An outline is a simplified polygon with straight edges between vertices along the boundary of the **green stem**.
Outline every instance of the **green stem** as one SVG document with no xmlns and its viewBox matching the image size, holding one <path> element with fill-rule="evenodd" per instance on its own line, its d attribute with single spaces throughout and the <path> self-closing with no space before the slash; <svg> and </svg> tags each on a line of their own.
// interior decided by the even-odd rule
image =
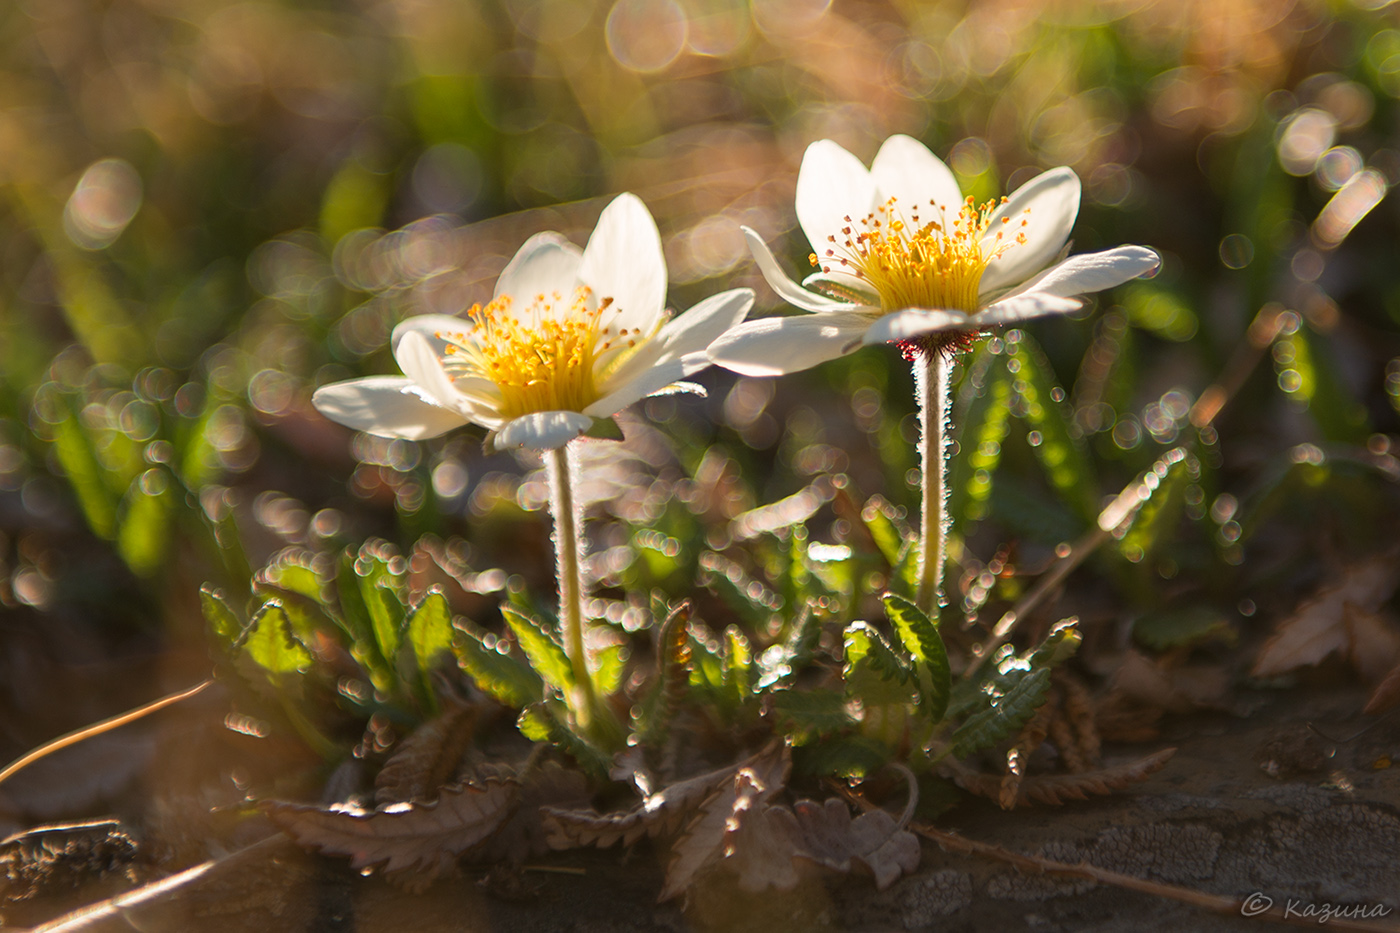
<svg viewBox="0 0 1400 933">
<path fill-rule="evenodd" d="M 550 501 L 555 524 L 556 563 L 559 591 L 560 619 L 563 629 L 565 650 L 571 662 L 575 682 L 582 697 L 571 697 L 570 702 L 583 727 L 588 727 L 596 706 L 595 690 L 587 665 L 584 643 L 582 606 L 585 593 L 582 571 L 583 539 L 581 533 L 581 510 L 574 498 L 573 492 L 576 464 L 571 442 L 563 447 L 549 451 L 544 455 L 551 496 Z"/>
<path fill-rule="evenodd" d="M 949 522 L 947 507 L 947 473 L 952 357 L 942 352 L 926 351 L 918 354 L 914 362 L 916 398 L 920 413 L 921 433 L 920 443 L 922 496 L 919 558 L 916 603 L 933 619 L 937 620 L 942 600 L 941 588 Z"/>
</svg>

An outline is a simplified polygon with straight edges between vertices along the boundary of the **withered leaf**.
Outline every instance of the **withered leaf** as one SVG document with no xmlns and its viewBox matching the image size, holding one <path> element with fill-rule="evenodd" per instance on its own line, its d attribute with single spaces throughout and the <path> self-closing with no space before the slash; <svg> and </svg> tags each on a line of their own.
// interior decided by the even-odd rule
<svg viewBox="0 0 1400 933">
<path fill-rule="evenodd" d="M 1322 588 L 1292 615 L 1279 624 L 1274 635 L 1263 645 L 1252 669 L 1253 675 L 1259 677 L 1277 676 L 1302 666 L 1317 664 L 1333 652 L 1349 652 L 1355 636 L 1347 624 L 1347 603 L 1367 613 L 1375 613 L 1400 583 L 1400 561 L 1393 550 L 1347 568 L 1338 581 Z"/>
<path fill-rule="evenodd" d="M 471 739 L 475 723 L 475 711 L 473 707 L 454 702 L 449 704 L 442 714 L 414 730 L 398 747 L 376 776 L 375 800 L 379 804 L 395 803 L 417 799 L 424 800 L 437 796 L 438 789 L 456 777 L 458 765 Z"/>
<path fill-rule="evenodd" d="M 852 820 L 847 804 L 837 799 L 829 799 L 823 804 L 801 799 L 793 806 L 804 849 L 798 856 L 837 871 L 848 872 L 854 862 L 862 863 L 871 871 L 878 889 L 884 890 L 901 875 L 916 871 L 921 856 L 921 845 L 915 835 L 901 828 L 890 814 L 882 810 L 872 810 Z"/>
<path fill-rule="evenodd" d="M 1397 664 L 1382 680 L 1373 691 L 1363 712 L 1367 714 L 1378 714 L 1386 711 L 1400 704 L 1400 664 Z"/>
<path fill-rule="evenodd" d="M 1108 795 L 1133 783 L 1143 780 L 1163 767 L 1176 752 L 1176 748 L 1167 748 L 1140 759 L 1117 766 L 1075 774 L 1026 776 L 1021 782 L 1016 797 L 1006 809 L 1028 805 L 1033 802 L 1060 806 L 1067 800 L 1085 800 L 1091 795 Z M 979 796 L 1000 801 L 1003 784 L 1003 776 L 974 771 L 955 759 L 947 758 L 941 763 L 940 770 L 966 791 Z"/>
<path fill-rule="evenodd" d="M 1384 677 L 1400 657 L 1400 631 L 1390 619 L 1379 613 L 1370 611 L 1349 602 L 1343 608 L 1343 619 L 1348 641 L 1348 660 L 1366 682 L 1375 682 Z"/>
<path fill-rule="evenodd" d="M 759 765 L 770 752 L 765 751 L 745 761 L 678 782 L 646 797 L 642 803 L 631 810 L 618 813 L 599 814 L 595 811 L 545 807 L 544 812 L 550 847 L 562 849 L 592 845 L 605 849 L 620 840 L 628 846 L 644 836 L 654 837 L 678 831 L 704 802 L 743 768 Z"/>
<path fill-rule="evenodd" d="M 673 898 L 686 890 L 703 867 L 724 857 L 724 843 L 736 810 L 757 807 L 785 787 L 791 764 L 787 746 L 769 748 L 745 764 L 702 805 L 699 813 L 673 848 L 671 861 L 660 900 Z"/>
<path fill-rule="evenodd" d="M 575 808 L 584 806 L 588 799 L 588 780 L 580 771 L 563 767 L 551 760 L 521 775 L 519 805 L 499 829 L 470 854 L 474 861 L 519 865 L 529 858 L 543 854 L 551 849 L 543 813 L 546 808 Z"/>
<path fill-rule="evenodd" d="M 1113 677 L 1109 693 L 1122 696 L 1147 706 L 1174 712 L 1183 712 L 1222 705 L 1229 686 L 1229 672 L 1221 665 L 1184 665 L 1176 667 L 1166 667 L 1133 650 L 1128 650 Z"/>
<path fill-rule="evenodd" d="M 491 778 L 479 786 L 468 784 L 444 788 L 437 799 L 429 803 L 418 802 L 390 804 L 370 812 L 325 808 L 272 801 L 262 804 L 270 819 L 302 845 L 330 854 L 350 856 L 353 869 L 379 865 L 387 872 L 415 870 L 429 880 L 450 868 L 460 854 L 486 840 L 501 827 L 519 804 L 519 784 L 513 780 Z"/>
</svg>

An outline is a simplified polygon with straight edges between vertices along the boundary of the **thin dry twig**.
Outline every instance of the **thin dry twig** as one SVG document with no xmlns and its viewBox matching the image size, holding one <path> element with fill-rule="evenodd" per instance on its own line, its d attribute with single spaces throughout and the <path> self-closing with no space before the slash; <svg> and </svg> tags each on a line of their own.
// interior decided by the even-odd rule
<svg viewBox="0 0 1400 933">
<path fill-rule="evenodd" d="M 193 687 L 166 696 L 147 704 L 102 721 L 70 732 L 38 747 L 17 759 L 0 771 L 0 784 L 24 768 L 45 757 L 66 747 L 115 729 L 182 701 L 194 697 L 213 683 L 213 679 L 202 682 Z"/>
</svg>

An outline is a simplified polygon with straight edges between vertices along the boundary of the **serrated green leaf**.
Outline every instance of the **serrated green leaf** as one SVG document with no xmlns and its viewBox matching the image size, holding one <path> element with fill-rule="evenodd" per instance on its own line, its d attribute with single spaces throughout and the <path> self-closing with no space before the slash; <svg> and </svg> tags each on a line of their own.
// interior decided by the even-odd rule
<svg viewBox="0 0 1400 933">
<path fill-rule="evenodd" d="M 1022 658 L 1033 669 L 1056 667 L 1071 658 L 1077 651 L 1082 641 L 1082 636 L 1078 628 L 1077 619 L 1073 618 L 1060 621 L 1054 626 L 1043 641 Z"/>
<path fill-rule="evenodd" d="M 1118 543 L 1119 552 L 1133 561 L 1139 561 L 1152 553 L 1158 542 L 1170 535 L 1184 507 L 1184 491 L 1190 480 L 1189 469 L 1191 458 L 1183 457 L 1170 461 L 1162 459 L 1145 476 L 1141 487 L 1148 497 L 1133 517 L 1131 526 Z"/>
<path fill-rule="evenodd" d="M 268 584 L 282 590 L 299 594 L 320 604 L 325 600 L 325 583 L 311 566 L 312 556 L 309 551 L 288 548 L 275 555 L 270 562 L 257 573 L 257 582 Z"/>
<path fill-rule="evenodd" d="M 533 704 L 522 712 L 516 723 L 522 734 L 534 741 L 548 742 L 572 757 L 586 771 L 598 778 L 605 778 L 612 764 L 611 757 L 592 743 L 575 733 L 566 724 L 568 715 L 563 703 L 544 702 Z"/>
<path fill-rule="evenodd" d="M 170 502 L 166 490 L 148 494 L 139 478 L 133 482 L 123 503 L 116 538 L 117 550 L 128 567 L 138 576 L 150 577 L 164 566 L 170 535 Z"/>
<path fill-rule="evenodd" d="M 568 696 L 575 684 L 571 663 L 564 649 L 551 633 L 547 632 L 538 621 L 510 604 L 502 604 L 501 609 L 504 619 L 533 668 L 545 682 Z"/>
<path fill-rule="evenodd" d="M 953 734 L 952 755 L 963 758 L 1012 736 L 1026 724 L 1045 701 L 1050 687 L 1051 672 L 1048 667 L 1026 672 L 1005 695 L 995 699 L 988 698 L 988 705 L 974 713 Z"/>
<path fill-rule="evenodd" d="M 725 684 L 737 702 L 742 703 L 748 700 L 752 695 L 752 686 L 755 668 L 751 648 L 748 641 L 736 626 L 729 626 L 724 633 L 725 644 L 722 661 Z"/>
<path fill-rule="evenodd" d="M 877 739 L 859 734 L 846 735 L 832 735 L 817 741 L 795 747 L 793 751 L 793 774 L 815 777 L 862 778 L 888 764 L 892 756 L 890 750 Z"/>
<path fill-rule="evenodd" d="M 937 625 L 911 601 L 894 594 L 888 594 L 883 598 L 887 613 L 902 643 L 916 663 L 915 669 L 919 679 L 921 708 L 935 724 L 940 721 L 946 713 L 951 691 L 951 672 L 944 644 Z"/>
<path fill-rule="evenodd" d="M 505 705 L 514 708 L 522 708 L 539 701 L 543 697 L 544 684 L 539 675 L 524 662 L 486 645 L 481 636 L 472 630 L 463 628 L 460 638 L 454 640 L 453 649 L 460 667 L 473 679 L 479 688 Z"/>
<path fill-rule="evenodd" d="M 1024 407 L 1024 417 L 1028 426 L 1040 434 L 1040 443 L 1032 446 L 1035 455 L 1062 500 L 1074 507 L 1083 521 L 1092 521 L 1098 512 L 1098 486 L 1082 440 L 1071 430 L 1065 405 L 1054 400 L 1055 386 L 1048 361 L 1029 337 L 1023 334 L 1019 340 L 1007 346 L 1007 368 L 1014 369 L 1012 387 Z"/>
<path fill-rule="evenodd" d="M 440 654 L 452 652 L 453 636 L 452 613 L 446 597 L 440 587 L 433 585 L 410 614 L 405 625 L 405 647 L 410 648 L 422 672 L 427 673 Z"/>
<path fill-rule="evenodd" d="M 912 703 L 914 696 L 911 681 L 913 674 L 908 663 L 903 660 L 876 630 L 862 620 L 849 624 L 843 634 L 844 678 L 848 697 L 857 700 L 867 707 Z"/>
<path fill-rule="evenodd" d="M 625 645 L 619 643 L 604 646 L 595 652 L 592 658 L 592 672 L 595 688 L 600 696 L 608 696 L 616 692 L 620 686 L 626 666 L 628 655 Z"/>
<path fill-rule="evenodd" d="M 794 745 L 804 745 L 822 736 L 852 728 L 855 724 L 848 710 L 848 699 L 843 693 L 829 690 L 815 689 L 811 690 L 774 690 L 767 696 L 778 728 L 792 738 Z"/>
<path fill-rule="evenodd" d="M 268 600 L 255 613 L 244 632 L 239 645 L 242 653 L 264 671 L 274 683 L 284 676 L 301 672 L 311 665 L 313 658 L 306 646 L 296 636 L 279 600 Z"/>
<path fill-rule="evenodd" d="M 205 619 L 214 635 L 224 648 L 232 648 L 242 633 L 243 625 L 221 591 L 206 584 L 200 590 L 201 609 Z"/>
<path fill-rule="evenodd" d="M 717 595 L 748 624 L 755 627 L 766 627 L 774 611 L 773 596 L 763 584 L 755 580 L 737 563 L 715 552 L 707 552 L 700 557 L 700 582 Z"/>
</svg>

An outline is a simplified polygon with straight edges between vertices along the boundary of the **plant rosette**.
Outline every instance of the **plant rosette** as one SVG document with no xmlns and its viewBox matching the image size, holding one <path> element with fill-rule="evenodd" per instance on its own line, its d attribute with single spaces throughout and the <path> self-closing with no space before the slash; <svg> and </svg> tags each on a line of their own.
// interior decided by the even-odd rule
<svg viewBox="0 0 1400 933">
<path fill-rule="evenodd" d="M 701 390 L 681 380 L 712 364 L 706 350 L 715 339 L 743 319 L 754 301 L 750 289 L 736 289 L 713 296 L 671 320 L 664 308 L 667 274 L 657 226 L 640 198 L 623 193 L 606 207 L 583 251 L 557 232 L 539 233 L 526 241 L 499 277 L 490 303 L 471 307 L 463 317 L 433 314 L 411 317 L 395 327 L 390 346 L 404 376 L 374 376 L 326 385 L 313 394 L 313 405 L 330 419 L 373 435 L 418 440 L 434 437 L 471 422 L 488 428 L 488 447 L 553 450 L 590 431 L 616 437 L 615 425 L 597 424 L 642 398 L 668 392 Z"/>
<path fill-rule="evenodd" d="M 980 204 L 963 195 L 951 170 L 918 141 L 900 134 L 886 139 L 869 170 L 858 158 L 828 139 L 808 147 L 798 174 L 795 207 L 798 221 L 814 250 L 808 259 L 817 270 L 799 284 L 782 271 L 768 247 L 752 228 L 742 229 L 765 280 L 784 301 L 811 314 L 753 320 L 733 328 L 711 346 L 711 356 L 719 365 L 745 375 L 770 376 L 803 370 L 873 343 L 900 342 L 908 352 L 960 349 L 984 329 L 1072 311 L 1082 306 L 1078 296 L 1110 288 L 1154 271 L 1161 261 L 1153 249 L 1126 245 L 1100 252 L 1067 256 L 1068 238 L 1079 211 L 1081 183 L 1071 168 L 1055 168 L 1034 178 L 1007 197 Z"/>
</svg>

